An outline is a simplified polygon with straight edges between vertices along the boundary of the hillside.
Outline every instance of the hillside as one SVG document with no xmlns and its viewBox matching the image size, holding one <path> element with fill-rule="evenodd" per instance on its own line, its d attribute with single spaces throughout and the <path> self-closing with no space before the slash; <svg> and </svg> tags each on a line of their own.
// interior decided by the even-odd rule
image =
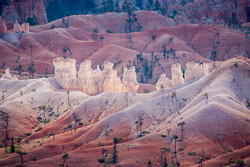
<svg viewBox="0 0 250 167">
<path fill-rule="evenodd" d="M 138 20 L 144 31 L 127 34 L 123 32 L 126 25 L 126 14 L 120 14 L 108 13 L 104 15 L 97 16 L 91 15 L 71 16 L 51 22 L 41 26 L 30 27 L 30 32 L 20 33 L 8 32 L 1 36 L 0 45 L 1 52 L 0 56 L 2 68 L 7 67 L 13 69 L 18 66 L 16 62 L 18 61 L 26 72 L 32 61 L 34 62 L 36 73 L 40 75 L 45 75 L 45 71 L 51 75 L 53 72 L 52 59 L 56 57 L 66 56 L 71 57 L 76 59 L 78 64 L 87 59 L 92 61 L 93 68 L 101 64 L 105 61 L 109 61 L 116 64 L 115 69 L 121 74 L 122 67 L 135 65 L 142 70 L 138 71 L 137 77 L 143 74 L 143 64 L 144 60 L 152 64 L 150 68 L 152 71 L 152 77 L 143 82 L 155 83 L 159 77 L 161 73 L 166 73 L 170 79 L 169 69 L 172 63 L 181 63 L 185 68 L 184 64 L 188 61 L 201 62 L 207 62 L 211 60 L 226 60 L 235 56 L 240 56 L 249 57 L 250 51 L 248 45 L 250 40 L 241 31 L 232 30 L 222 26 L 213 26 L 207 25 L 201 26 L 197 24 L 188 24 L 176 25 L 175 21 L 169 18 L 161 16 L 154 12 L 141 11 L 136 13 Z M 140 52 L 143 61 L 139 62 L 137 56 Z M 162 53 L 167 53 L 172 48 L 173 52 L 165 55 Z M 106 33 L 108 32 L 116 32 L 114 33 Z"/>
<path fill-rule="evenodd" d="M 250 37 L 250 7 L 249 0 L 216 0 L 210 1 L 202 0 L 58 0 L 1 0 L 0 5 L 0 166 L 9 167 L 54 167 L 58 166 L 69 167 L 171 167 L 250 167 Z"/>
<path fill-rule="evenodd" d="M 119 93 L 115 92 L 105 92 L 96 96 L 88 96 L 83 93 L 71 91 L 70 96 L 71 110 L 64 110 L 69 107 L 65 96 L 61 98 L 65 92 L 54 85 L 53 78 L 47 79 L 39 79 L 29 80 L 24 86 L 24 81 L 11 81 L 1 80 L 1 92 L 8 87 L 8 92 L 1 108 L 9 111 L 11 120 L 10 124 L 17 127 L 10 133 L 23 136 L 28 132 L 32 132 L 32 136 L 24 137 L 22 147 L 28 154 L 24 156 L 26 161 L 24 165 L 33 167 L 44 166 L 57 166 L 62 162 L 61 157 L 64 152 L 68 153 L 71 158 L 67 161 L 70 166 L 79 166 L 83 164 L 89 166 L 102 166 L 96 160 L 102 157 L 102 148 L 106 149 L 109 157 L 112 151 L 112 137 L 121 137 L 122 141 L 118 143 L 119 159 L 117 166 L 145 166 L 150 159 L 152 166 L 160 166 L 160 148 L 169 147 L 173 152 L 174 146 L 173 135 L 183 136 L 183 141 L 177 143 L 177 150 L 184 147 L 184 151 L 177 151 L 178 159 L 182 166 L 191 166 L 196 164 L 200 157 L 204 156 L 204 164 L 210 166 L 227 165 L 229 156 L 236 160 L 238 156 L 249 164 L 249 153 L 248 141 L 250 137 L 249 128 L 249 110 L 245 101 L 249 98 L 249 60 L 239 57 L 230 59 L 221 64 L 209 74 L 192 83 L 186 84 L 179 88 L 162 90 L 144 94 Z M 53 121 L 40 131 L 33 131 L 40 125 L 36 119 L 38 105 L 46 104 L 53 107 L 54 112 L 59 105 L 59 118 Z M 7 157 L 0 159 L 0 166 L 12 166 L 19 162 L 17 155 L 11 154 Z M 135 122 L 139 116 L 143 116 L 143 123 L 142 130 L 145 131 L 145 136 L 137 138 L 136 126 Z M 64 129 L 74 122 L 74 115 L 81 115 L 83 125 L 78 126 L 76 130 Z M 56 134 L 54 142 L 53 137 L 41 139 L 44 134 L 52 133 Z M 184 131 L 176 124 L 180 122 L 185 122 Z M 167 152 L 167 161 L 171 162 L 171 154 Z M 26 108 L 20 109 L 20 102 L 24 103 Z M 168 133 L 167 129 L 172 129 Z M 31 160 L 35 157 L 36 161 Z M 21 90 L 23 94 L 19 95 Z M 17 117 L 21 119 L 12 119 Z"/>
</svg>

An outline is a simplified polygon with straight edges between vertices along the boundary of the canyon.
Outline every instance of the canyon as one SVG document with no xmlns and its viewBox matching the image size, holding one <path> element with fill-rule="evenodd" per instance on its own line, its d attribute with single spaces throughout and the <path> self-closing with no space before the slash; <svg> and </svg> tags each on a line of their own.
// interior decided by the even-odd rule
<svg viewBox="0 0 250 167">
<path fill-rule="evenodd" d="M 211 1 L 201 0 L 130 0 L 133 11 L 122 11 L 124 0 L 103 1 L 97 0 L 77 1 L 53 0 L 5 0 L 0 2 L 0 151 L 0 166 L 53 167 L 57 166 L 92 167 L 106 166 L 133 167 L 179 166 L 183 167 L 250 166 L 250 75 L 249 0 L 232 1 L 215 0 Z M 112 1 L 114 6 L 106 6 Z M 129 19 L 129 12 L 133 13 Z"/>
</svg>

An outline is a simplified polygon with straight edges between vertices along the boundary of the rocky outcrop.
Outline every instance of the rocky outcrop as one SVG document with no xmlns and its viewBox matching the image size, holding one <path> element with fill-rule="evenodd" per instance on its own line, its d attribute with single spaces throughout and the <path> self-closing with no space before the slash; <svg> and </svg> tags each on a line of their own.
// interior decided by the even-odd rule
<svg viewBox="0 0 250 167">
<path fill-rule="evenodd" d="M 166 76 L 165 74 L 161 74 L 160 78 L 159 79 L 156 84 L 156 89 L 159 90 L 171 88 L 177 85 L 185 83 L 183 82 L 185 81 L 192 80 L 200 78 L 209 73 L 213 67 L 213 63 L 201 63 L 187 62 L 186 65 L 185 75 L 185 79 L 183 78 L 183 74 L 181 65 L 179 63 L 171 65 L 171 72 L 172 80 L 169 80 Z"/>
<path fill-rule="evenodd" d="M 53 62 L 55 69 L 55 77 L 58 78 L 66 78 L 71 79 L 72 77 L 72 79 L 76 78 L 76 61 L 75 59 L 65 58 L 57 58 L 53 60 Z"/>
<path fill-rule="evenodd" d="M 117 75 L 117 71 L 112 69 L 114 65 L 112 63 L 108 62 L 104 62 L 104 69 L 102 73 L 104 78 L 103 79 L 103 91 L 119 91 L 119 92 L 123 91 L 123 87 L 122 83 L 120 79 Z"/>
<path fill-rule="evenodd" d="M 210 65 L 206 63 L 201 63 L 187 62 L 186 64 L 185 77 L 185 81 L 194 79 L 199 78 L 209 73 L 210 67 Z"/>
<path fill-rule="evenodd" d="M 125 67 L 123 73 L 123 88 L 125 92 L 132 92 L 136 93 L 139 88 L 139 85 L 137 81 L 137 76 L 135 71 L 135 67 L 133 66 L 128 69 Z"/>
<path fill-rule="evenodd" d="M 5 22 L 1 16 L 0 17 L 0 34 L 3 33 L 4 33 L 8 30 L 7 29 Z"/>
<path fill-rule="evenodd" d="M 165 74 L 161 74 L 160 78 L 159 79 L 156 84 L 156 89 L 158 90 L 167 89 L 172 87 L 172 83 L 171 80 L 167 78 Z"/>
<path fill-rule="evenodd" d="M 15 75 L 13 76 L 10 74 L 9 69 L 8 67 L 5 71 L 5 74 L 2 75 L 2 79 L 14 80 L 18 80 L 18 79 Z"/>
<path fill-rule="evenodd" d="M 182 69 L 180 64 L 178 62 L 177 64 L 173 64 L 171 67 L 171 74 L 172 80 L 171 78 L 172 84 L 174 86 L 184 83 L 184 81 Z"/>
<path fill-rule="evenodd" d="M 82 91 L 90 95 L 95 95 L 107 91 L 130 92 L 136 93 L 139 87 L 139 85 L 136 80 L 136 74 L 134 68 L 128 69 L 125 70 L 123 75 L 124 77 L 122 83 L 121 80 L 117 75 L 117 71 L 113 69 L 113 64 L 109 62 L 104 62 L 104 68 L 102 72 L 98 65 L 96 70 L 91 69 L 91 61 L 87 60 L 81 63 L 78 72 L 76 72 L 76 63 L 75 59 L 65 58 L 57 58 L 52 61 L 55 68 L 55 77 L 57 81 L 64 89 L 71 90 L 77 90 Z"/>
<path fill-rule="evenodd" d="M 16 32 L 21 32 L 22 31 L 22 27 L 21 26 L 18 22 L 17 19 L 13 27 L 13 31 Z"/>
<path fill-rule="evenodd" d="M 47 23 L 47 17 L 46 10 L 44 5 L 43 0 L 10 0 L 10 4 L 6 5 L 3 6 L 2 15 L 6 22 L 6 24 L 8 23 L 13 25 L 13 22 L 14 24 L 17 19 L 19 21 L 17 22 L 23 23 L 27 21 L 27 19 L 32 19 L 39 24 L 43 24 Z"/>
<path fill-rule="evenodd" d="M 25 32 L 29 32 L 29 27 L 30 29 L 29 23 L 23 23 L 21 26 L 22 31 Z"/>
</svg>

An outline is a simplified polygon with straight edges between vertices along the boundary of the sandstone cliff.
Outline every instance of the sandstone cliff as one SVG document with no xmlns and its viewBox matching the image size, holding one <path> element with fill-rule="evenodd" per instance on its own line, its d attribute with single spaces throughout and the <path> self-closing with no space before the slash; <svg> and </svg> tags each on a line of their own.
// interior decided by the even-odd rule
<svg viewBox="0 0 250 167">
<path fill-rule="evenodd" d="M 77 90 L 82 91 L 90 95 L 95 95 L 106 91 L 129 92 L 137 93 L 139 86 L 137 82 L 136 77 L 135 68 L 125 69 L 123 75 L 123 83 L 117 75 L 117 71 L 113 69 L 113 64 L 109 62 L 104 62 L 104 69 L 101 71 L 98 66 L 96 70 L 91 69 L 91 61 L 87 60 L 81 63 L 78 71 L 76 71 L 76 59 L 65 58 L 59 57 L 61 58 L 54 58 L 53 62 L 55 69 L 55 77 L 60 86 L 61 86 L 65 89 L 70 90 Z"/>
<path fill-rule="evenodd" d="M 184 81 L 182 69 L 180 64 L 178 62 L 177 64 L 173 64 L 171 67 L 171 74 L 172 80 L 171 78 L 172 84 L 174 86 L 184 83 Z"/>
<path fill-rule="evenodd" d="M 174 86 L 182 84 L 187 81 L 192 80 L 198 79 L 206 75 L 212 70 L 213 66 L 214 65 L 218 64 L 218 62 L 214 63 L 201 63 L 187 62 L 186 65 L 186 70 L 182 72 L 182 67 L 179 63 L 171 65 L 171 70 L 172 80 L 168 79 L 165 74 L 161 74 L 161 75 L 159 79 L 156 84 L 156 88 L 157 90 L 168 89 L 174 87 Z M 184 72 L 184 76 L 183 74 Z"/>
</svg>

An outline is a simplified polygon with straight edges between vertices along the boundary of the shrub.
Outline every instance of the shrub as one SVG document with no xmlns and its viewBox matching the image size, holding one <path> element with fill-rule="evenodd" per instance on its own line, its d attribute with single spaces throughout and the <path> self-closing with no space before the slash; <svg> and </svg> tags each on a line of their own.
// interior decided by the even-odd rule
<svg viewBox="0 0 250 167">
<path fill-rule="evenodd" d="M 239 167 L 243 167 L 245 164 L 243 160 L 242 159 L 238 159 L 236 162 L 236 163 Z"/>
<path fill-rule="evenodd" d="M 27 138 L 25 141 L 26 144 L 29 144 L 29 140 Z"/>
<path fill-rule="evenodd" d="M 22 141 L 22 137 L 18 137 L 17 140 L 18 144 L 19 143 Z"/>
<path fill-rule="evenodd" d="M 97 27 L 96 26 L 93 30 L 93 33 L 99 33 L 99 31 Z"/>
<path fill-rule="evenodd" d="M 32 135 L 32 132 L 29 132 L 25 133 L 26 136 L 28 136 Z"/>
<path fill-rule="evenodd" d="M 166 138 L 166 135 L 162 134 L 161 137 Z"/>
<path fill-rule="evenodd" d="M 37 117 L 37 119 L 40 123 L 42 121 L 42 117 L 38 116 L 40 117 Z"/>
<path fill-rule="evenodd" d="M 181 148 L 179 150 L 180 152 L 184 150 L 185 149 Z"/>
<path fill-rule="evenodd" d="M 50 28 L 51 29 L 55 29 L 56 28 L 54 24 L 52 24 Z"/>
<path fill-rule="evenodd" d="M 113 31 L 109 29 L 108 30 L 107 28 L 106 33 L 113 33 Z"/>
<path fill-rule="evenodd" d="M 26 19 L 26 22 L 30 24 L 32 26 L 38 25 L 39 24 L 38 20 L 36 16 L 32 16 L 34 17 L 30 17 Z"/>
<path fill-rule="evenodd" d="M 45 124 L 50 122 L 50 119 L 46 119 L 44 122 Z"/>
<path fill-rule="evenodd" d="M 80 120 L 79 125 L 83 125 L 83 122 L 81 121 Z"/>
<path fill-rule="evenodd" d="M 198 155 L 194 152 L 188 152 L 188 155 L 191 156 L 195 156 Z"/>
<path fill-rule="evenodd" d="M 238 63 L 236 62 L 235 61 L 233 65 L 235 66 L 233 67 L 238 67 Z"/>
<path fill-rule="evenodd" d="M 142 131 L 142 133 L 146 134 L 150 134 L 150 132 L 148 131 Z"/>
<path fill-rule="evenodd" d="M 73 124 L 71 123 L 65 128 L 68 129 L 73 127 Z"/>
<path fill-rule="evenodd" d="M 96 160 L 100 163 L 104 163 L 105 161 L 105 159 L 103 158 L 99 158 Z"/>
<path fill-rule="evenodd" d="M 34 131 L 37 132 L 39 131 L 42 130 L 42 127 L 39 127 Z"/>
</svg>

